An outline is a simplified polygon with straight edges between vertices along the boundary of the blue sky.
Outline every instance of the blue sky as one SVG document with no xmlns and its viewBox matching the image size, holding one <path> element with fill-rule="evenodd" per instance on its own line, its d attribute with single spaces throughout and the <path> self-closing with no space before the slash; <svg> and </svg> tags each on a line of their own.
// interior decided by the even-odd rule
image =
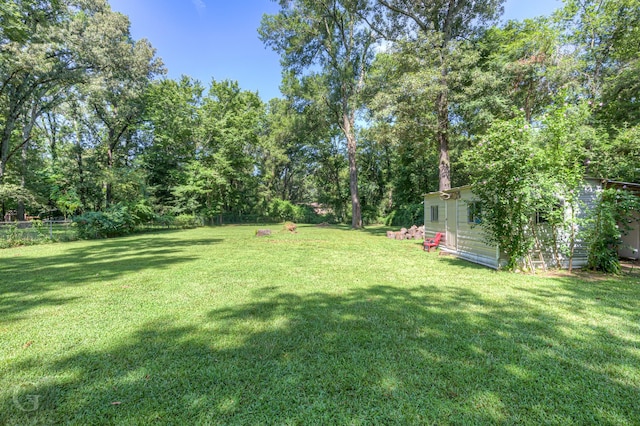
<svg viewBox="0 0 640 426">
<path fill-rule="evenodd" d="M 134 39 L 147 38 L 156 49 L 158 56 L 163 59 L 170 78 L 178 78 L 184 74 L 197 79 L 207 85 L 213 78 L 219 81 L 226 79 L 237 80 L 243 90 L 258 91 L 264 101 L 279 96 L 279 87 L 281 76 L 279 57 L 258 39 L 257 29 L 264 13 L 273 14 L 278 12 L 278 4 L 270 0 L 109 0 L 112 9 L 128 15 L 131 21 L 131 31 Z M 562 5 L 561 0 L 506 0 L 504 19 L 521 19 L 549 14 Z"/>
</svg>

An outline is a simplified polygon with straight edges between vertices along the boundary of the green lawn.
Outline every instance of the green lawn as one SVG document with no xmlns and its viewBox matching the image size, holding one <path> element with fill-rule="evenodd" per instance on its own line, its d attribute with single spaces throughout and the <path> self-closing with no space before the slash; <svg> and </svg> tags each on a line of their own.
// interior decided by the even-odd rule
<svg viewBox="0 0 640 426">
<path fill-rule="evenodd" d="M 640 280 L 638 276 L 581 278 L 530 276 L 495 272 L 473 264 L 422 251 L 419 242 L 387 240 L 381 228 L 357 232 L 341 228 L 300 227 L 296 235 L 277 231 L 270 237 L 254 238 L 255 226 L 232 226 L 131 236 L 119 239 L 34 246 L 0 251 L 0 424 L 322 424 L 570 424 L 640 424 Z"/>
</svg>

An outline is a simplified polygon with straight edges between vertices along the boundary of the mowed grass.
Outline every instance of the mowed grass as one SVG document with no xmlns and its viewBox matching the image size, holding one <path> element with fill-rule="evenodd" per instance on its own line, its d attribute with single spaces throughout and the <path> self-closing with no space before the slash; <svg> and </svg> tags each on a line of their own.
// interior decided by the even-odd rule
<svg viewBox="0 0 640 426">
<path fill-rule="evenodd" d="M 27 247 L 0 251 L 0 424 L 393 424 L 638 424 L 640 420 L 640 282 L 637 277 L 544 277 L 499 273 L 462 261 L 422 251 L 419 242 L 387 240 L 379 227 L 363 231 L 302 226 L 297 234 L 275 231 L 271 237 L 255 238 L 255 226 L 232 226 L 132 236 L 118 239 Z"/>
</svg>

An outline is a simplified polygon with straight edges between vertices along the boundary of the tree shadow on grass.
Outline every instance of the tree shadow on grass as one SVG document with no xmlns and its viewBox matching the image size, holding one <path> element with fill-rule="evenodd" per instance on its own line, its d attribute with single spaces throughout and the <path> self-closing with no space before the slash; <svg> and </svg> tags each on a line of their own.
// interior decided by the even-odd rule
<svg viewBox="0 0 640 426">
<path fill-rule="evenodd" d="M 98 241 L 78 246 L 77 244 L 61 247 L 60 254 L 48 256 L 24 256 L 4 258 L 0 264 L 0 323 L 15 319 L 18 314 L 37 307 L 61 305 L 78 299 L 74 297 L 63 297 L 50 295 L 47 293 L 74 286 L 82 286 L 112 280 L 124 275 L 148 269 L 160 270 L 167 269 L 174 265 L 195 259 L 183 253 L 187 247 L 221 243 L 221 239 L 200 239 L 190 240 L 170 238 L 166 235 L 154 236 L 147 234 L 143 237 L 122 238 Z"/>
<path fill-rule="evenodd" d="M 475 263 L 458 257 L 449 253 L 438 250 L 437 254 L 434 252 L 424 253 L 433 256 L 438 256 L 438 261 L 444 263 L 443 267 L 448 269 L 451 265 L 456 268 L 462 268 L 471 271 L 497 272 L 493 269 L 486 266 Z M 504 276 L 509 276 L 506 272 Z"/>
<path fill-rule="evenodd" d="M 634 423 L 639 417 L 640 355 L 634 342 L 584 327 L 549 314 L 545 306 L 525 298 L 498 302 L 471 290 L 427 285 L 406 290 L 382 285 L 360 290 L 306 295 L 280 293 L 273 287 L 257 290 L 249 303 L 212 310 L 198 323 L 179 325 L 174 317 L 143 324 L 124 341 L 114 342 L 109 350 L 94 350 L 85 346 L 74 353 L 37 366 L 30 362 L 11 366 L 11 374 L 25 378 L 26 384 L 17 384 L 12 394 L 0 398 L 0 423 L 74 423 L 276 424 L 391 424 L 455 423 L 460 424 L 571 424 L 599 424 Z M 15 401 L 27 405 L 36 394 L 39 404 L 33 412 L 21 412 Z M 628 325 L 628 317 L 619 316 L 620 324 Z M 546 303 L 558 303 L 551 295 Z"/>
</svg>

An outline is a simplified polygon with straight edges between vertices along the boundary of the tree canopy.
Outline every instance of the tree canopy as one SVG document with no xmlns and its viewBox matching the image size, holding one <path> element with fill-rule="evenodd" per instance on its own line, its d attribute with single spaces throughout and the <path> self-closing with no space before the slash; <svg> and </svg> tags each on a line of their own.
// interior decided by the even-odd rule
<svg viewBox="0 0 640 426">
<path fill-rule="evenodd" d="M 15 210 L 20 217 L 38 214 L 68 217 L 94 211 L 128 211 L 141 220 L 177 215 L 200 217 L 211 223 L 248 220 L 307 220 L 348 222 L 354 229 L 375 221 L 405 225 L 422 221 L 421 194 L 489 180 L 507 192 L 531 188 L 528 204 L 547 202 L 536 196 L 544 191 L 524 177 L 533 170 L 546 176 L 550 186 L 582 174 L 640 183 L 640 64 L 636 50 L 640 42 L 640 0 L 569 0 L 552 16 L 497 24 L 504 0 L 456 0 L 421 2 L 405 0 L 281 0 L 278 13 L 264 16 L 257 35 L 282 58 L 282 97 L 265 101 L 233 80 L 201 82 L 188 77 L 166 79 L 164 65 L 149 41 L 132 37 L 127 16 L 112 11 L 106 0 L 7 1 L 0 4 L 0 198 L 3 214 Z M 521 223 L 514 222 L 510 237 L 516 241 Z"/>
</svg>

